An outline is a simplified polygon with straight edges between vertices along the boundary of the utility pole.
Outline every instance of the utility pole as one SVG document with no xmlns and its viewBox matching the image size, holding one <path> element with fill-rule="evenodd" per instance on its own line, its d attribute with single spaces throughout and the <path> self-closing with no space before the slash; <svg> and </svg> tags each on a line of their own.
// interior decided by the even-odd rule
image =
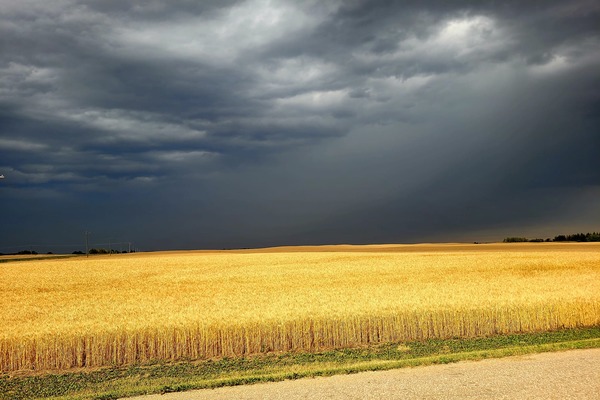
<svg viewBox="0 0 600 400">
<path fill-rule="evenodd" d="M 111 239 L 109 237 L 108 241 L 109 253 L 109 255 L 112 255 L 111 243 Z"/>
<path fill-rule="evenodd" d="M 131 242 L 127 243 L 129 244 L 129 249 L 128 253 L 131 253 Z"/>
<path fill-rule="evenodd" d="M 84 233 L 85 237 L 85 243 L 86 253 L 86 257 L 89 257 L 89 245 L 88 238 L 91 232 L 90 232 L 86 230 Z"/>
</svg>

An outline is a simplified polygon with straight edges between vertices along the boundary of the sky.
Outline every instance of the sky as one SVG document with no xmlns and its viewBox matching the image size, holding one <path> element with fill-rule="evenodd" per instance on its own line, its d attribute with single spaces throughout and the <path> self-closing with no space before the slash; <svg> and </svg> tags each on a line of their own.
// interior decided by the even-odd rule
<svg viewBox="0 0 600 400">
<path fill-rule="evenodd" d="M 302 244 L 452 242 L 495 241 L 507 236 L 552 237 L 559 234 L 600 230 L 600 3 L 593 0 L 555 1 L 242 1 L 0 0 L 0 175 L 0 253 L 31 248 L 56 252 L 82 250 L 86 230 L 92 244 L 131 242 L 140 250 L 231 248 Z"/>
</svg>

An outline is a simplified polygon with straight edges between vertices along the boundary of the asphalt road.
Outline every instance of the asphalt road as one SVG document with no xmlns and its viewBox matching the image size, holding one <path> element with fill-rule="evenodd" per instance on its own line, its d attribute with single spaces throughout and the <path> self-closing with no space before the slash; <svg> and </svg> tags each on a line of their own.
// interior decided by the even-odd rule
<svg viewBox="0 0 600 400">
<path fill-rule="evenodd" d="M 129 398 L 129 400 L 222 400 L 226 399 L 247 400 L 270 399 L 292 400 L 309 399 L 313 400 L 328 399 L 396 399 L 400 400 L 429 399 L 476 399 L 480 400 L 519 399 L 561 400 L 574 399 L 581 400 L 600 399 L 600 349 L 590 349 L 494 359 L 375 372 L 366 372 L 357 374 L 241 386 Z"/>
</svg>

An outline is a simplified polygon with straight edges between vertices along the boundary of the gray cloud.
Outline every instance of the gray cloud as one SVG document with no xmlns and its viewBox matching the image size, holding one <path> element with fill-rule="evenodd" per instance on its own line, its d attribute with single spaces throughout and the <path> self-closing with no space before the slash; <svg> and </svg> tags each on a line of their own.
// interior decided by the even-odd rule
<svg viewBox="0 0 600 400">
<path fill-rule="evenodd" d="M 592 196 L 600 185 L 599 126 L 600 7 L 594 1 L 505 3 L 481 2 L 276 2 L 129 2 L 64 0 L 51 3 L 31 0 L 20 2 L 0 1 L 0 172 L 8 176 L 0 185 L 0 206 L 12 214 L 0 228 L 0 245 L 9 246 L 26 242 L 77 237 L 83 229 L 134 237 L 147 248 L 251 246 L 290 243 L 443 240 L 462 239 L 485 231 L 503 235 L 507 229 L 596 228 L 599 213 Z M 557 214 L 576 203 L 580 211 L 567 220 Z"/>
</svg>

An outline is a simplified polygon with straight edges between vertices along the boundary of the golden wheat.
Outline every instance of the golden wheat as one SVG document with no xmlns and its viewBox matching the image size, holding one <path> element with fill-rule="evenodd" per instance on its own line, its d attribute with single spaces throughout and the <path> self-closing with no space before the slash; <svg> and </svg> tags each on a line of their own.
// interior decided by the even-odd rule
<svg viewBox="0 0 600 400">
<path fill-rule="evenodd" d="M 526 332 L 600 324 L 600 244 L 515 244 L 511 245 L 347 246 L 304 248 L 285 248 L 257 251 L 148 253 L 0 264 L 0 291 L 2 295 L 0 346 L 0 371 L 63 369 L 78 367 L 137 364 L 155 360 L 175 360 L 244 355 L 272 351 L 314 350 L 425 338 L 468 337 L 515 332 Z"/>
</svg>

